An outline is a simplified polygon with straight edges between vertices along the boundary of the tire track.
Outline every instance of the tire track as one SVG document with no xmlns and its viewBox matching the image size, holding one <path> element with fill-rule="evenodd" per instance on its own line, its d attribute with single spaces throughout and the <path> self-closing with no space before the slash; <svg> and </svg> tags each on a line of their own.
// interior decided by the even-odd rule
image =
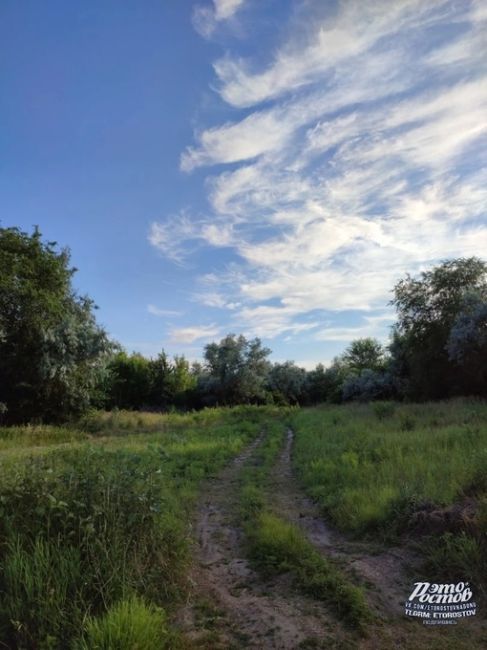
<svg viewBox="0 0 487 650">
<path fill-rule="evenodd" d="M 418 563 L 418 558 L 410 551 L 403 548 L 397 548 L 372 554 L 370 548 L 365 543 L 351 541 L 328 524 L 323 517 L 317 504 L 307 497 L 298 486 L 292 469 L 291 458 L 294 436 L 293 430 L 288 429 L 285 444 L 279 458 L 271 474 L 270 493 L 273 505 L 277 512 L 284 512 L 287 519 L 299 526 L 313 545 L 325 556 L 330 557 L 344 564 L 344 569 L 356 574 L 369 588 L 367 592 L 370 605 L 381 617 L 403 617 L 404 600 L 407 596 L 411 583 L 407 575 L 408 569 Z"/>
<path fill-rule="evenodd" d="M 340 625 L 321 603 L 295 593 L 290 586 L 288 576 L 273 580 L 264 580 L 250 566 L 243 552 L 243 532 L 235 523 L 235 515 L 238 505 L 238 471 L 252 459 L 252 455 L 262 440 L 261 435 L 209 484 L 199 507 L 195 527 L 197 541 L 194 551 L 195 562 L 191 575 L 193 587 L 189 602 L 179 617 L 179 624 L 195 647 L 216 648 L 254 648 L 262 650 L 292 650 L 306 643 L 315 643 L 311 647 L 341 647 L 337 643 L 346 636 Z M 202 629 L 202 623 L 198 619 L 198 602 L 210 600 L 211 606 L 222 610 L 223 614 L 215 617 L 212 630 Z"/>
</svg>

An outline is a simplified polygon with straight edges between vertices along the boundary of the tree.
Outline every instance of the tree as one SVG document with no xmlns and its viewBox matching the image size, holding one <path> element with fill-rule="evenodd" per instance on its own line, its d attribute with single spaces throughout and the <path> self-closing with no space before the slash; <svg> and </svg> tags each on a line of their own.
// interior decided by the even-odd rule
<svg viewBox="0 0 487 650">
<path fill-rule="evenodd" d="M 449 360 L 461 370 L 464 384 L 470 393 L 487 394 L 487 300 L 475 293 L 471 293 L 465 296 L 463 305 L 452 326 L 446 347 Z"/>
<path fill-rule="evenodd" d="M 213 395 L 215 401 L 219 403 L 228 404 L 249 403 L 263 401 L 265 397 L 265 382 L 270 366 L 267 358 L 270 353 L 269 349 L 262 346 L 260 339 L 256 338 L 249 341 L 242 335 L 229 334 L 218 343 L 211 343 L 206 346 L 204 356 L 206 364 L 207 377 L 202 377 L 202 387 L 208 395 Z"/>
<path fill-rule="evenodd" d="M 267 383 L 270 390 L 273 394 L 275 400 L 280 403 L 297 405 L 304 399 L 306 383 L 306 370 L 297 366 L 292 361 L 288 361 L 281 364 L 277 363 L 273 364 L 268 375 Z"/>
<path fill-rule="evenodd" d="M 43 242 L 38 228 L 30 235 L 15 228 L 0 228 L 0 401 L 6 405 L 8 421 L 12 422 L 62 419 L 81 412 L 88 407 L 106 367 L 106 360 L 112 346 L 104 330 L 97 325 L 94 315 L 95 306 L 89 298 L 78 296 L 70 284 L 76 269 L 69 267 L 70 255 L 67 249 L 58 251 L 55 242 Z"/>
<path fill-rule="evenodd" d="M 151 361 L 138 353 L 128 354 L 122 350 L 112 357 L 108 366 L 111 377 L 110 387 L 107 406 L 127 409 L 139 409 L 150 402 L 152 384 Z"/>
<path fill-rule="evenodd" d="M 323 364 L 319 363 L 315 368 L 307 373 L 306 382 L 306 393 L 307 401 L 314 404 L 326 401 L 329 390 L 329 383 L 325 368 Z"/>
<path fill-rule="evenodd" d="M 346 350 L 342 356 L 343 361 L 350 371 L 359 374 L 364 370 L 381 371 L 384 367 L 384 350 L 381 344 L 376 339 L 368 337 L 354 340 Z"/>
<path fill-rule="evenodd" d="M 398 322 L 395 329 L 397 339 L 396 343 L 400 341 L 403 368 L 408 376 L 410 397 L 423 399 L 444 397 L 457 393 L 468 392 L 468 388 L 459 377 L 459 370 L 451 361 L 447 348 L 452 330 L 465 305 L 466 296 L 474 294 L 484 301 L 487 296 L 487 264 L 480 259 L 472 257 L 447 261 L 415 278 L 408 275 L 395 286 L 393 303 L 398 311 Z"/>
<path fill-rule="evenodd" d="M 367 368 L 361 371 L 359 375 L 351 375 L 344 381 L 342 389 L 342 396 L 344 401 L 354 400 L 366 402 L 381 399 L 390 399 L 395 396 L 395 388 L 392 376 L 387 372 L 377 371 Z"/>
</svg>

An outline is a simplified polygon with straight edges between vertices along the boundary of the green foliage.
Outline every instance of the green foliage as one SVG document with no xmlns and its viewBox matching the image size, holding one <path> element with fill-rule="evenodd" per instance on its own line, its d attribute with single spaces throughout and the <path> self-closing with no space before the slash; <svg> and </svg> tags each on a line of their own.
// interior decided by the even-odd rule
<svg viewBox="0 0 487 650">
<path fill-rule="evenodd" d="M 480 259 L 471 257 L 447 261 L 415 278 L 408 275 L 395 286 L 393 302 L 398 312 L 398 319 L 393 351 L 400 353 L 400 365 L 407 382 L 409 396 L 422 399 L 445 397 L 451 395 L 478 392 L 469 380 L 468 369 L 451 363 L 448 354 L 448 345 L 452 330 L 458 322 L 458 318 L 464 308 L 466 297 L 473 294 L 484 300 L 487 296 L 487 264 Z"/>
<path fill-rule="evenodd" d="M 82 593 L 83 577 L 79 552 L 76 548 L 63 546 L 59 541 L 47 541 L 37 537 L 33 543 L 21 542 L 19 538 L 9 543 L 2 562 L 1 579 L 0 583 L 2 594 L 0 598 L 0 633 L 3 641 L 22 648 L 38 647 L 44 650 L 66 646 L 69 639 L 78 632 L 78 626 L 84 613 L 83 597 Z"/>
<path fill-rule="evenodd" d="M 267 358 L 271 351 L 263 346 L 258 338 L 248 341 L 243 335 L 237 336 L 230 334 L 218 343 L 213 343 L 206 345 L 204 353 L 208 375 L 202 389 L 207 395 L 208 402 L 224 404 L 253 403 L 261 403 L 265 401 L 265 382 L 270 366 Z"/>
<path fill-rule="evenodd" d="M 108 369 L 110 374 L 109 389 L 107 400 L 109 406 L 120 408 L 133 409 L 138 409 L 148 402 L 148 398 L 151 388 L 151 362 L 142 355 L 135 353 L 128 355 L 125 351 L 121 351 L 110 359 Z"/>
<path fill-rule="evenodd" d="M 474 393 L 487 394 L 487 370 L 485 360 L 487 356 L 487 295 L 482 296 L 471 292 L 464 299 L 461 310 L 456 317 L 450 332 L 446 348 L 449 360 L 462 370 L 465 388 L 470 392 Z"/>
<path fill-rule="evenodd" d="M 190 414 L 93 413 L 82 423 L 91 433 L 75 431 L 75 442 L 59 446 L 53 428 L 40 427 L 44 447 L 35 447 L 37 455 L 18 457 L 13 465 L 5 453 L 0 454 L 0 637 L 8 648 L 60 650 L 71 646 L 85 629 L 81 647 L 95 647 L 93 641 L 103 643 L 112 638 L 121 645 L 99 647 L 157 647 L 160 638 L 166 639 L 164 621 L 157 607 L 172 608 L 184 595 L 187 587 L 185 577 L 189 555 L 189 522 L 199 482 L 216 471 L 256 435 L 270 410 L 241 406 L 236 411 L 221 409 Z M 34 438 L 15 428 L 10 440 L 19 440 L 23 453 L 35 449 L 26 446 Z M 152 642 L 156 645 L 122 645 L 136 640 L 142 644 Z M 131 600 L 133 593 L 144 599 L 145 604 Z M 163 637 L 155 636 L 156 618 Z M 111 636 L 119 622 L 120 636 Z M 140 629 L 145 626 L 153 631 L 147 636 Z M 61 430 L 60 439 L 65 438 L 65 430 Z"/>
<path fill-rule="evenodd" d="M 182 356 L 177 356 L 171 361 L 163 350 L 155 359 L 147 359 L 143 355 L 136 353 L 129 355 L 125 351 L 120 351 L 110 359 L 108 366 L 109 378 L 105 383 L 105 405 L 110 408 L 129 409 L 140 409 L 146 407 L 165 409 L 176 406 L 190 406 L 192 392 L 196 385 L 196 376 L 191 373 L 188 361 Z"/>
<path fill-rule="evenodd" d="M 89 618 L 84 625 L 85 632 L 81 641 L 75 645 L 75 650 L 162 650 L 169 647 L 168 642 L 169 637 L 164 610 L 151 604 L 147 604 L 144 600 L 136 596 L 132 596 L 117 603 L 110 607 L 105 615 L 99 618 Z"/>
<path fill-rule="evenodd" d="M 384 351 L 382 346 L 376 339 L 370 338 L 361 338 L 353 341 L 348 347 L 342 356 L 342 360 L 351 372 L 358 373 L 366 369 L 374 371 L 384 370 Z"/>
<path fill-rule="evenodd" d="M 305 488 L 321 505 L 326 513 L 339 528 L 353 532 L 376 529 L 389 536 L 403 528 L 414 503 L 434 503 L 440 507 L 454 502 L 475 486 L 477 490 L 487 490 L 485 471 L 487 436 L 487 406 L 483 401 L 464 401 L 403 405 L 395 404 L 385 417 L 377 418 L 377 406 L 353 405 L 309 409 L 297 412 L 293 418 L 296 431 L 294 460 L 297 473 Z"/>
<path fill-rule="evenodd" d="M 71 286 L 72 276 L 75 270 L 69 267 L 69 253 L 66 249 L 58 252 L 54 242 L 43 243 L 37 228 L 31 236 L 15 228 L 0 228 L 0 378 L 0 400 L 9 409 L 3 414 L 10 422 L 35 420 L 60 420 L 81 412 L 88 406 L 104 370 L 105 356 L 111 349 L 106 334 L 96 323 L 93 312 L 94 306 L 90 299 L 77 296 Z"/>
<path fill-rule="evenodd" d="M 269 390 L 273 393 L 275 401 L 280 404 L 287 405 L 297 405 L 303 400 L 306 387 L 306 370 L 297 366 L 292 362 L 286 362 L 281 364 L 277 363 L 272 365 L 267 378 L 267 383 Z"/>
</svg>

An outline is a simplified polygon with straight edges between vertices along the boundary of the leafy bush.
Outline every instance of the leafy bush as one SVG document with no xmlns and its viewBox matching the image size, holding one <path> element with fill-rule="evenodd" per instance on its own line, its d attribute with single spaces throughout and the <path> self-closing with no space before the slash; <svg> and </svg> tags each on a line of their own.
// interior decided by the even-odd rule
<svg viewBox="0 0 487 650">
<path fill-rule="evenodd" d="M 393 397 L 395 393 L 393 378 L 389 373 L 365 369 L 357 376 L 351 375 L 344 381 L 342 389 L 343 401 L 356 400 L 365 402 L 379 399 L 387 399 Z"/>
</svg>

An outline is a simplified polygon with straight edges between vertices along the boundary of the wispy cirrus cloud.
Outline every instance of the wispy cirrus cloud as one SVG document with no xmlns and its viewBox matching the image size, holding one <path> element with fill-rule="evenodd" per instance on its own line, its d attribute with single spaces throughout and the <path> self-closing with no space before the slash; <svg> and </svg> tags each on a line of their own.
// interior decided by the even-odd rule
<svg viewBox="0 0 487 650">
<path fill-rule="evenodd" d="M 170 338 L 172 343 L 179 343 L 190 344 L 196 341 L 212 339 L 221 333 L 221 328 L 215 324 L 210 325 L 192 326 L 177 328 L 173 328 L 170 332 Z"/>
<path fill-rule="evenodd" d="M 192 242 L 212 248 L 226 246 L 234 252 L 233 266 L 224 265 L 218 275 L 219 308 L 228 310 L 229 323 L 237 323 L 265 337 L 304 332 L 318 340 L 347 340 L 349 335 L 387 332 L 387 322 L 364 321 L 350 328 L 332 325 L 319 329 L 316 315 L 321 312 L 332 318 L 353 309 L 366 315 L 387 305 L 392 285 L 406 272 L 414 272 L 448 257 L 486 254 L 487 238 L 485 207 L 487 203 L 487 48 L 486 42 L 487 12 L 481 1 L 411 0 L 361 2 L 350 0 L 317 19 L 319 3 L 308 3 L 315 28 L 292 34 L 266 63 L 227 55 L 214 64 L 221 98 L 231 106 L 247 111 L 241 119 L 198 131 L 194 143 L 181 156 L 181 167 L 186 173 L 203 166 L 217 167 L 207 181 L 209 212 L 204 218 L 183 220 L 177 230 L 175 249 L 180 256 Z M 152 243 L 164 251 L 170 227 L 155 223 Z"/>
<path fill-rule="evenodd" d="M 213 34 L 219 23 L 232 19 L 237 12 L 242 8 L 246 0 L 213 0 L 212 5 L 199 5 L 194 8 L 193 15 L 193 24 L 196 30 L 207 39 Z"/>
<path fill-rule="evenodd" d="M 147 307 L 147 311 L 152 315 L 160 317 L 170 317 L 179 316 L 183 315 L 183 312 L 175 310 L 161 309 L 154 305 L 150 304 Z"/>
</svg>

